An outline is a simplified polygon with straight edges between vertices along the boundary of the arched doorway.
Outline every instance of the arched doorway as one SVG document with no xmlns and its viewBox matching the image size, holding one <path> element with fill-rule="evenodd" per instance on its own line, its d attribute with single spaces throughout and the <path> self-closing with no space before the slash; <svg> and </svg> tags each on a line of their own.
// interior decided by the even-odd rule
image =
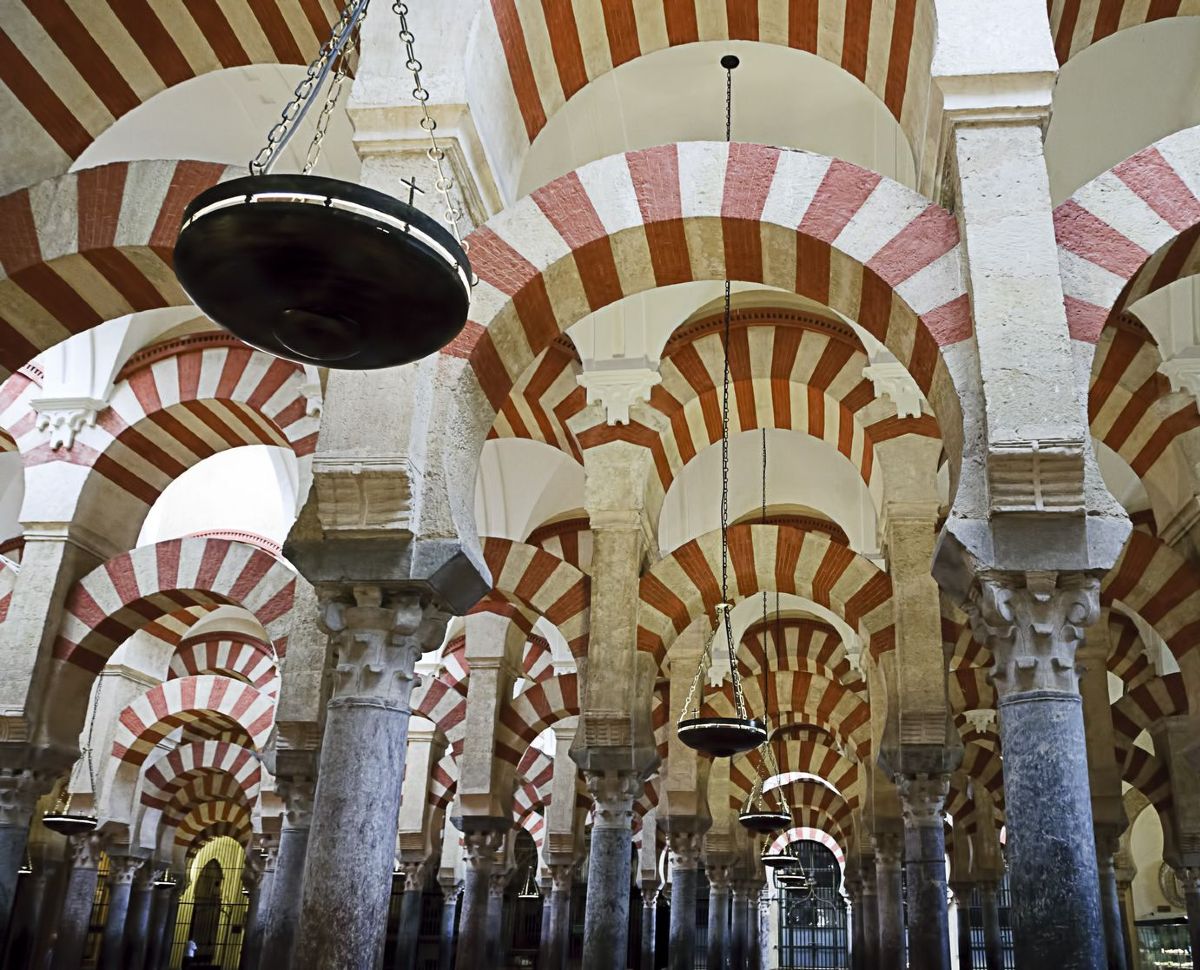
<svg viewBox="0 0 1200 970">
<path fill-rule="evenodd" d="M 846 903 L 841 893 L 842 873 L 834 854 L 825 846 L 815 841 L 801 840 L 789 844 L 784 850 L 799 860 L 799 867 L 780 872 L 776 879 L 779 903 L 779 957 L 781 970 L 817 970 L 821 968 L 847 968 L 849 964 Z"/>
</svg>

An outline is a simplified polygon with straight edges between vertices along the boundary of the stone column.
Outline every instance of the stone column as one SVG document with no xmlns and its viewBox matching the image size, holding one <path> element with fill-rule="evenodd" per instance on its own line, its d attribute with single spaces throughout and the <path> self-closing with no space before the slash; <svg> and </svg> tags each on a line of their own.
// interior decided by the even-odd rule
<svg viewBox="0 0 1200 970">
<path fill-rule="evenodd" d="M 457 883 L 441 884 L 444 897 L 440 927 L 439 950 L 439 970 L 452 970 L 454 959 L 455 934 L 458 908 L 459 887 Z"/>
<path fill-rule="evenodd" d="M 103 936 L 100 960 L 100 970 L 128 970 L 123 945 L 134 879 L 145 861 L 134 856 L 111 853 L 109 857 L 110 866 L 107 881 L 109 890 L 107 916 Z"/>
<path fill-rule="evenodd" d="M 656 938 L 658 889 L 655 883 L 643 882 L 642 894 L 643 902 L 641 942 L 641 956 L 638 970 L 654 970 L 656 963 Z M 558 965 L 550 965 L 549 970 L 562 970 Z"/>
<path fill-rule="evenodd" d="M 479 970 L 487 965 L 487 928 L 489 879 L 495 854 L 503 842 L 503 834 L 493 829 L 474 829 L 463 832 L 464 858 L 464 875 L 459 923 L 456 965 L 457 970 Z"/>
<path fill-rule="evenodd" d="M 486 921 L 486 934 L 485 951 L 489 967 L 501 967 L 504 963 L 504 952 L 507 948 L 504 934 L 508 884 L 511 877 L 511 872 L 493 870 L 488 879 L 488 891 Z"/>
<path fill-rule="evenodd" d="M 751 947 L 750 902 L 753 892 L 753 885 L 745 880 L 735 880 L 732 886 L 730 936 L 728 949 L 730 970 L 737 970 L 748 967 L 752 959 Z"/>
<path fill-rule="evenodd" d="M 587 883 L 588 891 L 585 913 L 583 970 L 624 970 L 627 960 L 628 938 L 628 916 L 631 882 L 633 801 L 643 788 L 643 777 L 640 772 L 615 770 L 603 771 L 584 770 L 584 779 L 594 800 Z"/>
<path fill-rule="evenodd" d="M 426 872 L 426 862 L 403 862 L 400 867 L 404 877 L 404 892 L 402 896 L 394 961 L 396 970 L 415 970 L 421 922 L 423 895 Z"/>
<path fill-rule="evenodd" d="M 277 779 L 277 793 L 285 805 L 275 858 L 273 884 L 263 933 L 262 952 L 269 957 L 271 970 L 286 970 L 291 965 L 292 953 L 298 931 L 304 872 L 316 783 L 308 778 Z"/>
<path fill-rule="evenodd" d="M 152 864 L 148 862 L 139 868 L 134 878 L 122 949 L 123 958 L 119 966 L 124 970 L 141 970 L 146 958 L 148 946 L 151 911 L 151 902 L 153 895 L 153 871 Z"/>
<path fill-rule="evenodd" d="M 46 924 L 56 919 L 55 906 L 58 900 L 57 890 L 61 888 L 62 866 L 61 860 L 52 857 L 48 846 L 41 846 L 41 851 L 33 857 L 33 872 L 24 878 L 29 882 L 21 887 L 22 904 L 20 917 L 24 922 L 20 952 L 14 951 L 13 947 L 15 940 L 9 939 L 7 957 L 13 964 L 14 970 L 32 970 L 38 968 L 41 955 L 40 943 L 50 935 Z M 14 926 L 12 931 L 17 932 L 21 927 Z"/>
<path fill-rule="evenodd" d="M 669 970 L 694 970 L 696 899 L 702 835 L 697 832 L 680 831 L 668 833 L 671 870 L 669 955 Z"/>
<path fill-rule="evenodd" d="M 573 864 L 551 864 L 549 868 L 551 884 L 545 903 L 547 917 L 541 948 L 539 970 L 565 970 L 569 945 L 570 921 L 570 906 L 574 868 Z"/>
<path fill-rule="evenodd" d="M 986 970 L 1004 970 L 1003 945 L 999 915 L 998 894 L 998 885 L 996 881 L 986 880 L 978 883 L 981 902 L 981 912 L 984 934 L 986 965 Z"/>
<path fill-rule="evenodd" d="M 732 970 L 738 965 L 731 961 L 730 939 L 727 935 L 730 923 L 730 874 L 728 866 L 715 862 L 710 862 L 705 871 L 709 882 L 707 944 L 707 958 L 706 967 L 710 970 L 724 970 L 728 964 Z"/>
<path fill-rule="evenodd" d="M 759 970 L 768 970 L 771 966 L 771 955 L 774 944 L 774 937 L 771 919 L 772 900 L 768 887 L 764 885 L 758 896 L 757 905 L 757 918 L 758 922 L 757 939 L 757 957 Z"/>
<path fill-rule="evenodd" d="M 850 899 L 850 970 L 864 970 L 863 957 L 863 895 L 861 879 L 848 876 L 845 881 L 846 889 Z"/>
<path fill-rule="evenodd" d="M 372 966 L 383 945 L 391 888 L 414 667 L 421 651 L 441 642 L 446 619 L 412 592 L 396 592 L 366 585 L 353 587 L 349 596 L 322 593 L 322 622 L 331 635 L 337 658 L 332 695 L 328 704 L 303 885 L 298 943 L 293 953 L 293 964 L 301 970 Z"/>
<path fill-rule="evenodd" d="M 956 899 L 957 939 L 958 964 L 959 970 L 974 970 L 971 934 L 970 909 L 972 883 L 966 882 L 954 882 L 951 887 Z"/>
<path fill-rule="evenodd" d="M 1094 622 L 1099 610 L 1099 580 L 1082 574 L 1031 573 L 983 573 L 966 604 L 976 638 L 989 647 L 994 657 L 993 678 L 998 697 L 1001 744 L 1004 753 L 1007 844 L 1016 962 L 1020 967 L 1051 966 L 1067 970 L 1103 966 L 1105 959 L 1103 938 L 1095 931 L 1102 923 L 1082 707 L 1074 656 L 1085 627 Z"/>
<path fill-rule="evenodd" d="M 1120 904 L 1123 933 L 1126 949 L 1126 966 L 1132 970 L 1141 970 L 1140 953 L 1136 946 L 1137 939 L 1132 891 L 1132 884 L 1137 872 L 1131 856 L 1127 849 L 1123 849 L 1115 855 L 1116 878 Z"/>
<path fill-rule="evenodd" d="M 263 848 L 253 848 L 247 855 L 242 874 L 243 883 L 248 893 L 248 903 L 244 928 L 240 970 L 258 970 L 264 953 L 264 940 L 267 918 L 271 903 L 276 865 L 276 847 L 268 843 Z"/>
<path fill-rule="evenodd" d="M 1184 889 L 1188 928 L 1193 967 L 1200 970 L 1200 867 L 1179 867 L 1175 871 Z"/>
<path fill-rule="evenodd" d="M 1114 857 L 1119 847 L 1120 832 L 1112 827 L 1097 825 L 1095 833 L 1095 838 L 1100 895 L 1106 946 L 1108 970 L 1127 970 L 1124 930 Z"/>
<path fill-rule="evenodd" d="M 8 939 L 8 925 L 15 897 L 20 868 L 24 864 L 30 822 L 39 797 L 46 791 L 45 779 L 34 771 L 18 769 L 0 769 L 0 942 Z"/>
<path fill-rule="evenodd" d="M 52 970 L 78 970 L 83 956 L 98 879 L 98 866 L 103 847 L 102 837 L 94 833 L 72 837 L 67 840 L 71 866 L 58 925 L 58 935 L 53 952 Z"/>
<path fill-rule="evenodd" d="M 876 835 L 876 885 L 878 904 L 878 967 L 882 970 L 902 970 L 906 965 L 901 867 L 902 861 L 902 837 L 897 833 L 886 832 Z"/>
<path fill-rule="evenodd" d="M 896 776 L 904 823 L 904 839 L 907 899 L 908 949 L 913 965 L 930 970 L 951 970 L 943 810 L 949 790 L 949 776 L 944 774 L 902 774 Z"/>
<path fill-rule="evenodd" d="M 863 943 L 862 958 L 864 967 L 870 970 L 879 966 L 879 913 L 876 868 L 872 857 L 864 857 L 861 874 L 863 884 L 862 895 L 862 923 Z"/>
</svg>

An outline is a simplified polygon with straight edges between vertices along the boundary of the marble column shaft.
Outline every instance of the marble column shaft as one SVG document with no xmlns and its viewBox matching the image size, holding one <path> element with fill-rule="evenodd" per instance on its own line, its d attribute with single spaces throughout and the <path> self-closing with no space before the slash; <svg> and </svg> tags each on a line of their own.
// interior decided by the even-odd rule
<svg viewBox="0 0 1200 970">
<path fill-rule="evenodd" d="M 986 970 L 1004 970 L 1003 943 L 999 913 L 998 886 L 996 882 L 988 880 L 979 883 L 979 888 L 981 903 L 981 914 L 984 933 Z"/>
<path fill-rule="evenodd" d="M 907 903 L 908 949 L 910 962 L 926 970 L 951 970 L 943 811 L 949 790 L 949 776 L 944 774 L 903 774 L 896 777 L 903 814 Z"/>
<path fill-rule="evenodd" d="M 1119 834 L 1114 831 L 1097 827 L 1096 846 L 1101 908 L 1103 917 L 1108 970 L 1127 970 L 1124 930 L 1114 859 L 1119 843 Z"/>
<path fill-rule="evenodd" d="M 710 970 L 724 970 L 728 966 L 732 967 L 728 932 L 730 924 L 730 879 L 728 867 L 720 864 L 711 864 L 705 869 L 709 884 L 707 942 L 707 958 L 706 967 Z"/>
<path fill-rule="evenodd" d="M 489 898 L 489 882 L 495 854 L 504 839 L 502 833 L 494 830 L 469 830 L 463 833 L 464 853 L 464 875 L 459 923 L 456 964 L 457 970 L 479 970 L 486 965 Z"/>
<path fill-rule="evenodd" d="M 97 834 L 71 836 L 68 841 L 71 865 L 58 924 L 58 936 L 53 948 L 52 970 L 78 970 L 83 957 L 98 880 L 98 868 L 102 847 L 102 839 Z"/>
<path fill-rule="evenodd" d="M 147 954 L 153 890 L 153 872 L 151 864 L 147 862 L 135 875 L 122 946 L 123 961 L 120 965 L 123 970 L 142 970 Z"/>
<path fill-rule="evenodd" d="M 903 970 L 906 964 L 901 868 L 902 860 L 902 839 L 899 833 L 881 833 L 876 836 L 876 885 L 878 916 L 878 943 L 877 966 L 883 970 Z"/>
<path fill-rule="evenodd" d="M 442 886 L 444 895 L 440 927 L 439 952 L 439 970 L 452 970 L 454 963 L 455 934 L 457 919 L 459 891 L 458 885 Z"/>
<path fill-rule="evenodd" d="M 862 879 L 846 878 L 846 890 L 850 897 L 850 970 L 864 970 L 863 898 Z"/>
<path fill-rule="evenodd" d="M 134 878 L 144 863 L 143 859 L 114 853 L 109 855 L 110 869 L 107 879 L 109 891 L 108 896 L 108 906 L 100 957 L 100 970 L 127 970 L 127 959 L 124 950 L 124 940 Z"/>
<path fill-rule="evenodd" d="M 269 958 L 271 970 L 288 970 L 299 929 L 298 925 L 302 896 L 303 880 L 316 783 L 308 779 L 290 779 L 277 781 L 278 792 L 285 805 L 285 809 L 277 846 L 272 890 L 264 928 L 262 951 Z"/>
<path fill-rule="evenodd" d="M 634 799 L 644 789 L 641 773 L 629 771 L 585 771 L 584 778 L 594 800 L 593 818 L 588 869 L 588 896 L 585 911 L 583 970 L 626 970 L 628 949 L 628 921 L 632 867 L 632 820 Z"/>
<path fill-rule="evenodd" d="M 426 867 L 426 862 L 411 862 L 402 864 L 401 869 L 404 879 L 404 890 L 401 901 L 394 960 L 395 970 L 415 970 L 421 923 L 423 896 Z"/>
<path fill-rule="evenodd" d="M 1085 575 L 1025 572 L 981 575 L 967 606 L 975 636 L 992 650 L 1005 774 L 1006 846 L 1012 903 L 1011 916 L 1018 968 L 1046 966 L 1067 970 L 1093 970 L 1106 964 L 1100 901 L 1084 724 L 1075 655 L 1085 629 L 1099 614 L 1099 580 Z"/>
<path fill-rule="evenodd" d="M 641 956 L 638 970 L 654 970 L 656 962 L 657 904 L 658 894 L 656 890 L 644 890 L 641 932 Z M 558 965 L 551 965 L 550 970 L 562 970 Z"/>
<path fill-rule="evenodd" d="M 30 881 L 19 890 L 23 901 L 20 908 L 23 926 L 13 926 L 13 932 L 21 931 L 19 939 L 9 939 L 7 958 L 12 962 L 13 970 L 31 970 L 38 967 L 41 955 L 39 943 L 48 936 L 47 924 L 56 918 L 55 905 L 58 901 L 57 890 L 61 889 L 62 865 L 60 861 L 47 858 L 44 852 L 41 858 L 34 861 L 34 871 L 26 877 Z M 19 950 L 14 949 L 14 945 L 19 946 Z"/>
<path fill-rule="evenodd" d="M 956 900 L 956 945 L 959 970 L 974 970 L 971 933 L 970 911 L 972 884 L 965 882 L 955 882 L 951 888 Z"/>
<path fill-rule="evenodd" d="M 8 926 L 16 894 L 19 872 L 25 860 L 30 823 L 38 798 L 44 789 L 44 779 L 32 770 L 0 770 L 0 945 L 8 939 Z"/>
<path fill-rule="evenodd" d="M 744 882 L 739 881 L 734 883 L 731 898 L 731 915 L 728 952 L 730 970 L 740 970 L 747 967 L 751 961 L 751 940 L 749 903 L 752 893 L 750 885 Z"/>
<path fill-rule="evenodd" d="M 546 901 L 548 919 L 543 944 L 544 966 L 539 965 L 539 970 L 565 970 L 569 947 L 570 921 L 570 906 L 574 867 L 569 864 L 552 864 L 550 868 L 551 878 L 551 888 Z"/>
<path fill-rule="evenodd" d="M 862 894 L 862 921 L 863 943 L 862 958 L 864 967 L 872 970 L 879 966 L 879 916 L 876 872 L 873 858 L 864 858 L 862 870 L 863 889 Z"/>
<path fill-rule="evenodd" d="M 489 877 L 486 922 L 486 938 L 485 949 L 489 966 L 499 967 L 503 966 L 507 941 L 505 937 L 505 923 L 507 896 L 507 888 L 510 877 L 508 872 L 493 871 Z"/>
<path fill-rule="evenodd" d="M 373 966 L 384 941 L 391 892 L 398 819 L 415 664 L 422 650 L 442 640 L 446 618 L 422 603 L 415 593 L 389 593 L 378 587 L 359 586 L 352 589 L 352 602 L 326 595 L 322 598 L 322 625 L 331 635 L 337 658 L 332 696 L 328 703 L 302 893 L 299 937 L 291 963 L 300 970 Z"/>
<path fill-rule="evenodd" d="M 702 836 L 698 832 L 669 832 L 668 843 L 670 848 L 671 876 L 669 954 L 668 970 L 693 970 L 694 964 L 696 917 L 696 897 L 699 875 L 699 860 Z"/>
</svg>

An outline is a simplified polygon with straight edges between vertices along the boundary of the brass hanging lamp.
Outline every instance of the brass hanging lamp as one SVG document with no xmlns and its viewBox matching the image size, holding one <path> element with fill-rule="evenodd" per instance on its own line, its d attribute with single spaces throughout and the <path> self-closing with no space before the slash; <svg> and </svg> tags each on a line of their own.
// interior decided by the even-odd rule
<svg viewBox="0 0 1200 970">
<path fill-rule="evenodd" d="M 405 364 L 432 354 L 451 341 L 465 325 L 473 276 L 459 228 L 461 211 L 451 198 L 452 181 L 429 108 L 404 2 L 393 2 L 407 56 L 406 65 L 430 144 L 427 153 L 436 173 L 435 189 L 443 199 L 448 230 L 412 205 L 416 182 L 409 182 L 408 202 L 358 184 L 311 174 L 342 85 L 353 59 L 369 0 L 349 0 L 324 44 L 244 177 L 221 183 L 195 197 L 186 207 L 173 258 L 175 272 L 188 297 L 217 324 L 256 348 L 296 362 L 352 369 L 372 369 Z M 270 174 L 273 165 L 329 82 L 305 165 L 300 174 Z"/>
<path fill-rule="evenodd" d="M 717 627 L 711 640 L 706 643 L 677 727 L 677 736 L 687 746 L 715 757 L 727 757 L 753 750 L 768 737 L 764 723 L 748 716 L 739 672 L 730 616 L 733 605 L 729 600 L 728 585 L 729 546 L 728 538 L 730 342 L 731 304 L 731 284 L 727 278 L 724 285 L 723 344 L 724 360 L 722 411 L 722 472 L 720 517 L 721 539 L 721 602 L 716 605 Z M 723 642 L 721 648 L 728 654 L 735 717 L 719 717 L 703 715 L 705 679 L 712 661 L 714 646 L 719 637 Z M 725 125 L 726 140 L 730 142 L 732 114 L 732 72 L 740 61 L 735 55 L 724 55 L 719 63 L 726 72 L 726 102 Z"/>
<path fill-rule="evenodd" d="M 759 758 L 756 765 L 758 776 L 739 814 L 739 823 L 751 832 L 765 835 L 788 827 L 792 820 L 790 809 L 781 789 L 777 787 L 773 805 L 763 788 L 771 778 L 780 775 L 768 733 L 759 748 Z M 768 461 L 766 428 L 761 428 L 761 506 L 760 523 L 765 525 L 767 518 L 767 481 Z M 771 674 L 770 651 L 764 649 L 762 676 L 763 685 L 764 721 L 768 715 L 767 708 L 771 690 Z M 767 592 L 764 588 L 762 592 L 762 627 L 765 636 L 768 616 Z M 776 591 L 776 649 L 779 644 L 779 599 Z"/>
<path fill-rule="evenodd" d="M 68 778 L 51 810 L 45 813 L 42 818 L 42 824 L 49 830 L 66 837 L 87 834 L 97 829 L 98 821 L 95 815 L 72 810 L 71 806 L 72 796 L 69 791 L 70 779 Z M 86 740 L 81 752 L 87 766 L 90 788 L 94 800 L 96 792 L 94 762 L 92 751 L 95 721 L 103 685 L 103 674 L 97 676 L 95 692 L 91 700 L 91 711 L 88 724 Z"/>
</svg>

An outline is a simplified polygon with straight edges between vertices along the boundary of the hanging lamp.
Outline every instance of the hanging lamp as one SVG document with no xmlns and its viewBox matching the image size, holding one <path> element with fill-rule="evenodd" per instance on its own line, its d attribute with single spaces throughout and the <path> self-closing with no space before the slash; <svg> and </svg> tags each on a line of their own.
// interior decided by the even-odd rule
<svg viewBox="0 0 1200 970">
<path fill-rule="evenodd" d="M 373 369 L 408 363 L 432 354 L 452 340 L 465 325 L 473 276 L 459 228 L 461 210 L 451 199 L 452 182 L 430 110 L 404 2 L 393 2 L 407 56 L 406 64 L 430 144 L 427 153 L 436 173 L 435 188 L 444 202 L 448 230 L 412 205 L 417 183 L 408 180 L 408 202 L 354 183 L 311 174 L 358 41 L 369 0 L 349 0 L 324 44 L 244 177 L 221 183 L 201 193 L 186 206 L 173 257 L 174 270 L 188 297 L 215 322 L 253 347 L 296 362 L 352 369 Z M 272 167 L 329 81 L 302 174 L 271 174 Z"/>
<path fill-rule="evenodd" d="M 759 757 L 756 767 L 758 776 L 739 815 L 739 823 L 751 832 L 765 835 L 788 827 L 792 820 L 790 810 L 780 788 L 776 790 L 775 805 L 771 805 L 764 790 L 766 782 L 780 774 L 768 735 L 759 748 Z M 767 481 L 768 461 L 766 428 L 761 428 L 761 505 L 760 524 L 767 525 Z M 770 651 L 764 649 L 762 677 L 763 681 L 764 719 L 766 719 L 771 680 Z M 762 630 L 766 631 L 768 615 L 767 590 L 762 590 Z M 776 649 L 779 643 L 778 634 L 779 603 L 776 592 Z"/>
<path fill-rule="evenodd" d="M 771 852 L 769 847 L 765 846 L 759 858 L 761 863 L 767 869 L 775 870 L 793 868 L 799 865 L 799 860 L 791 854 L 786 852 Z"/>
<path fill-rule="evenodd" d="M 752 750 L 760 745 L 768 735 L 762 721 L 748 717 L 738 666 L 730 616 L 733 605 L 728 597 L 728 505 L 729 425 L 731 286 L 728 278 L 724 285 L 724 318 L 723 331 L 724 367 L 722 413 L 722 473 L 720 519 L 721 537 L 721 602 L 716 605 L 717 627 L 712 639 L 706 642 L 689 694 L 677 725 L 677 736 L 687 746 L 715 757 L 729 757 Z M 735 712 L 735 717 L 702 716 L 704 682 L 713 658 L 713 644 L 719 637 L 723 639 L 729 662 Z M 719 63 L 726 72 L 725 134 L 727 143 L 731 137 L 732 105 L 732 71 L 740 64 L 736 55 L 724 55 Z"/>
<path fill-rule="evenodd" d="M 70 810 L 72 796 L 69 791 L 70 779 L 64 785 L 52 809 L 42 816 L 42 824 L 49 830 L 66 837 L 81 835 L 92 832 L 97 828 L 98 820 L 94 815 Z M 95 692 L 91 700 L 91 711 L 87 731 L 86 742 L 80 754 L 85 759 L 89 778 L 90 790 L 95 798 L 95 776 L 92 750 L 95 720 L 103 687 L 103 676 L 97 676 Z"/>
</svg>

